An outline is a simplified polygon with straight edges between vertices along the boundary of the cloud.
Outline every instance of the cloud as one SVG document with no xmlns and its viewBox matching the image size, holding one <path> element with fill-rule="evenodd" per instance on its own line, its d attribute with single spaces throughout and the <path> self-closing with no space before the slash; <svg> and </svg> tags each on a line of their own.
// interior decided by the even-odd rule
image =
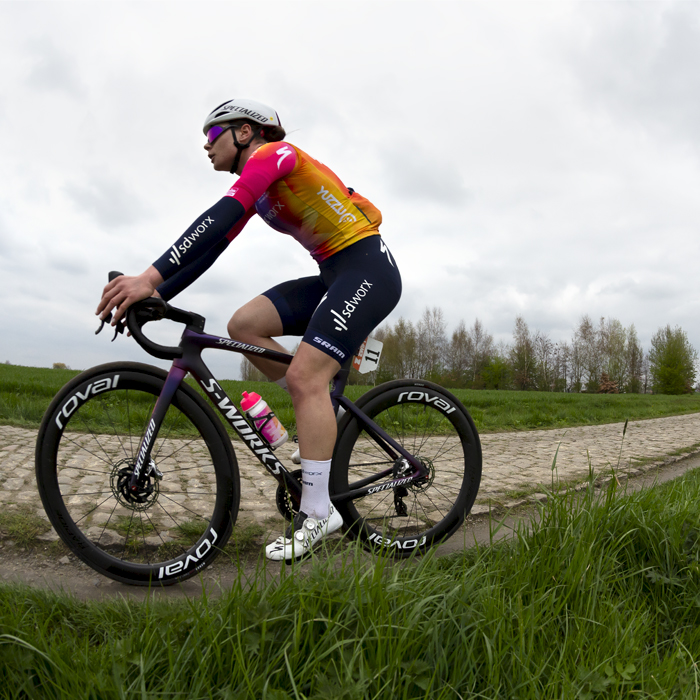
<svg viewBox="0 0 700 700">
<path fill-rule="evenodd" d="M 201 125 L 210 108 L 237 94 L 267 102 L 278 110 L 292 142 L 329 167 L 383 212 L 382 234 L 401 268 L 405 293 L 390 322 L 402 316 L 417 321 L 426 305 L 443 307 L 450 328 L 478 317 L 495 337 L 509 340 L 517 312 L 534 328 L 568 338 L 580 315 L 613 317 L 652 331 L 667 323 L 687 328 L 700 348 L 700 329 L 695 331 L 698 302 L 686 275 L 700 253 L 699 140 L 700 118 L 700 5 L 693 3 L 401 3 L 379 1 L 355 4 L 352 23 L 341 3 L 275 3 L 275 37 L 268 41 L 253 31 L 235 38 L 235 54 L 251 58 L 256 70 L 236 71 L 229 29 L 239 21 L 240 3 L 217 3 L 215 24 L 195 3 L 171 3 L 164 15 L 159 3 L 0 3 L 0 163 L 0 325 L 21 329 L 51 327 L 51 348 L 0 336 L 0 357 L 48 364 L 59 359 L 78 367 L 120 357 L 150 361 L 132 342 L 94 337 L 94 309 L 110 268 L 138 274 L 226 191 L 235 178 L 211 171 L 202 150 Z M 212 332 L 223 333 L 230 314 L 254 295 L 283 280 L 318 273 L 300 245 L 253 220 L 218 263 L 176 301 L 207 316 Z M 224 357 L 224 377 L 238 372 L 238 358 Z M 357 44 L 357 26 L 363 26 L 363 46 Z"/>
<path fill-rule="evenodd" d="M 473 200 L 473 195 L 465 185 L 464 178 L 452 153 L 448 156 L 443 156 L 440 149 L 430 149 L 429 144 L 435 136 L 421 136 L 415 133 L 409 138 L 400 138 L 389 145 L 379 145 L 379 159 L 383 172 L 384 179 L 391 194 L 416 200 L 432 202 L 438 205 L 452 207 L 461 207 Z M 421 143 L 422 138 L 426 138 L 426 144 Z"/>
<path fill-rule="evenodd" d="M 117 178 L 104 175 L 92 176 L 86 184 L 71 183 L 64 185 L 64 191 L 77 207 L 102 227 L 108 229 L 140 222 L 149 217 L 151 212 L 144 202 L 125 184 Z"/>
<path fill-rule="evenodd" d="M 28 51 L 32 61 L 26 80 L 27 87 L 35 88 L 42 92 L 58 92 L 77 99 L 83 97 L 85 93 L 85 88 L 79 76 L 74 58 L 57 47 L 51 38 L 45 36 L 38 39 L 34 39 L 28 42 Z M 41 106 L 37 105 L 38 111 Z"/>
<path fill-rule="evenodd" d="M 647 3 L 585 3 L 579 7 L 584 30 L 581 34 L 587 39 L 576 41 L 568 52 L 570 63 L 580 84 L 583 99 L 601 108 L 614 118 L 623 120 L 629 126 L 652 130 L 674 140 L 691 141 L 696 149 L 700 144 L 700 72 L 696 69 L 700 62 L 700 4 L 684 2 Z"/>
</svg>

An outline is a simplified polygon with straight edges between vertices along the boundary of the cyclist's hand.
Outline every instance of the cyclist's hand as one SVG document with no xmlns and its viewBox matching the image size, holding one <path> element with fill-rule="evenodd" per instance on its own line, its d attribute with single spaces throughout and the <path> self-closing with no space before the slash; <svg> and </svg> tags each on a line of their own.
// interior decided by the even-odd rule
<svg viewBox="0 0 700 700">
<path fill-rule="evenodd" d="M 113 312 L 111 325 L 115 325 L 124 315 L 129 307 L 136 302 L 154 295 L 156 286 L 163 281 L 156 269 L 151 267 L 139 276 L 133 277 L 122 275 L 114 279 L 104 287 L 101 300 L 95 313 L 103 320 L 109 313 Z"/>
</svg>

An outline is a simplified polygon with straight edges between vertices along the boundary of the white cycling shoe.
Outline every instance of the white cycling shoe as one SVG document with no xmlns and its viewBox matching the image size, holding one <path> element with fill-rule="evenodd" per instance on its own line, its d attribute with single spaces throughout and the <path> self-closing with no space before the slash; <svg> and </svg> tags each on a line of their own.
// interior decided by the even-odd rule
<svg viewBox="0 0 700 700">
<path fill-rule="evenodd" d="M 322 520 L 318 520 L 303 513 L 298 513 L 283 535 L 266 547 L 266 557 L 273 561 L 283 561 L 290 563 L 308 556 L 311 552 L 313 545 L 325 536 L 340 529 L 343 523 L 343 519 L 334 506 L 330 504 L 328 517 Z"/>
</svg>

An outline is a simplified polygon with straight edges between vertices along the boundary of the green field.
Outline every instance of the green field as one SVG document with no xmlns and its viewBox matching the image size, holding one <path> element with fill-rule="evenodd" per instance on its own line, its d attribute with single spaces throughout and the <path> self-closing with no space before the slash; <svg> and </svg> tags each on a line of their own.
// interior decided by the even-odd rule
<svg viewBox="0 0 700 700">
<path fill-rule="evenodd" d="M 481 433 L 566 427 L 637 420 L 700 412 L 700 394 L 675 396 L 626 394 L 619 395 L 500 391 L 455 390 L 454 393 L 467 407 Z M 28 427 L 38 427 L 44 412 L 55 394 L 78 371 L 0 365 L 0 423 Z M 264 397 L 289 430 L 294 431 L 295 425 L 290 396 L 275 384 L 233 381 L 221 381 L 222 385 L 233 401 L 238 401 L 243 390 L 255 390 Z M 350 398 L 355 399 L 370 388 L 350 385 L 345 392 Z"/>
<path fill-rule="evenodd" d="M 337 553 L 325 553 L 302 566 L 278 568 L 263 563 L 250 580 L 242 576 L 220 598 L 139 603 L 118 599 L 94 604 L 26 588 L 0 585 L 0 685 L 6 698 L 153 698 L 307 700 L 517 698 L 524 700 L 619 698 L 697 699 L 700 692 L 700 475 L 697 471 L 668 484 L 628 496 L 621 495 L 613 479 L 605 492 L 596 493 L 591 479 L 588 490 L 574 494 L 553 494 L 528 532 L 520 529 L 509 542 L 473 549 L 441 559 L 427 558 L 402 565 L 360 554 L 341 542 Z"/>
</svg>

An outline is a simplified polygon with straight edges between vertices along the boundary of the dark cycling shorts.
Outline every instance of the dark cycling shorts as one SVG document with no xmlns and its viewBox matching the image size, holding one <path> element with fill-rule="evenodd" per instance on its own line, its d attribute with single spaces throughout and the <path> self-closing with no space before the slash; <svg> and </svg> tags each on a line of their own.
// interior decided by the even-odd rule
<svg viewBox="0 0 700 700">
<path fill-rule="evenodd" d="M 395 260 L 378 234 L 361 240 L 326 259 L 319 266 L 321 275 L 291 280 L 280 284 L 263 293 L 275 305 L 283 324 L 283 335 L 303 336 L 303 341 L 319 349 L 342 364 L 354 355 L 371 331 L 394 309 L 401 295 L 401 278 Z"/>
</svg>

